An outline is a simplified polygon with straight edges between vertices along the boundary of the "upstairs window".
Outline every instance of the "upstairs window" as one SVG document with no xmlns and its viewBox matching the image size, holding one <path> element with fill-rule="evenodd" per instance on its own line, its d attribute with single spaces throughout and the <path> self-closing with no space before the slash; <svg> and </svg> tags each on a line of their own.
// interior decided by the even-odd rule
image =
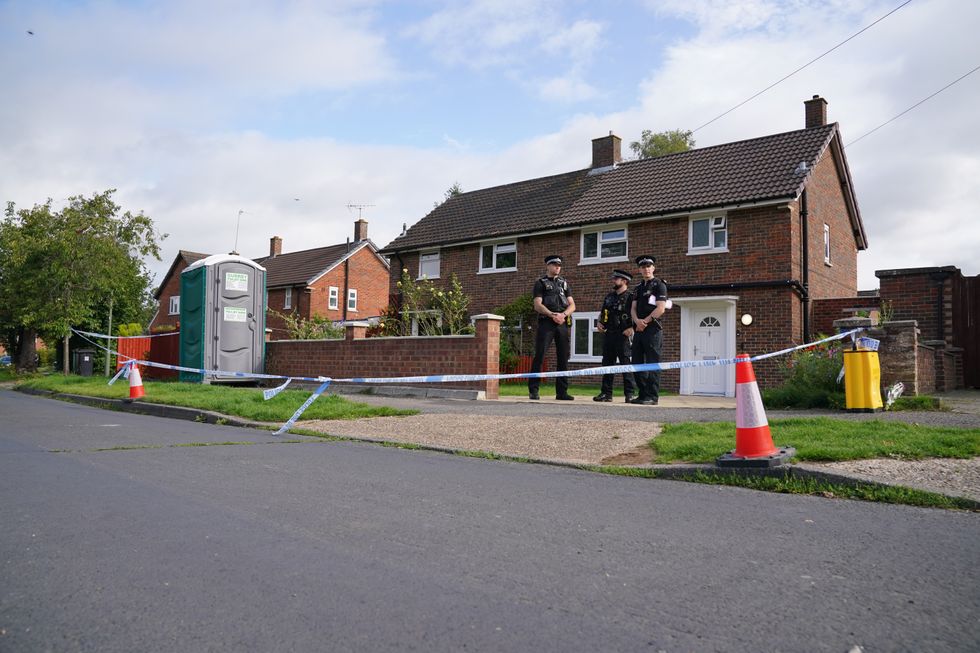
<svg viewBox="0 0 980 653">
<path fill-rule="evenodd" d="M 831 259 L 830 228 L 828 224 L 824 224 L 824 261 L 826 265 L 831 265 Z"/>
<path fill-rule="evenodd" d="M 284 295 L 283 308 L 286 309 L 291 309 L 292 305 L 292 288 L 288 288 L 284 291 Z"/>
<path fill-rule="evenodd" d="M 485 244 L 481 246 L 480 273 L 493 272 L 516 271 L 516 242 L 511 241 L 502 243 L 490 244 Z"/>
<path fill-rule="evenodd" d="M 176 315 L 180 313 L 180 295 L 171 296 L 169 300 L 169 315 Z"/>
<path fill-rule="evenodd" d="M 349 311 L 357 311 L 357 289 L 349 289 L 348 292 L 347 303 L 347 307 Z"/>
<path fill-rule="evenodd" d="M 581 242 L 581 263 L 590 263 L 624 261 L 628 259 L 628 232 L 626 227 L 622 227 L 593 231 L 583 231 Z"/>
<path fill-rule="evenodd" d="M 330 286 L 328 293 L 328 309 L 333 310 L 338 309 L 339 301 L 339 288 Z"/>
<path fill-rule="evenodd" d="M 419 261 L 419 272 L 418 277 L 421 278 L 435 279 L 440 277 L 440 252 L 436 251 L 437 252 L 421 253 Z"/>
<path fill-rule="evenodd" d="M 691 218 L 689 222 L 689 254 L 720 252 L 727 251 L 727 221 L 726 216 L 712 216 L 706 217 Z"/>
</svg>

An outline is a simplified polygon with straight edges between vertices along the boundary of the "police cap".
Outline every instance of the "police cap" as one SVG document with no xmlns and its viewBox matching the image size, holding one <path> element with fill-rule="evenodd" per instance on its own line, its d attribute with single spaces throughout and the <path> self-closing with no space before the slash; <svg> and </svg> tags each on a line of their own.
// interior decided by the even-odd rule
<svg viewBox="0 0 980 653">
<path fill-rule="evenodd" d="M 562 265 L 562 260 L 560 256 L 553 255 L 545 257 L 545 264 L 551 264 Z"/>
<path fill-rule="evenodd" d="M 632 275 L 625 271 L 618 269 L 614 269 L 611 276 L 614 278 L 621 278 L 629 282 L 632 280 Z"/>
<path fill-rule="evenodd" d="M 640 255 L 635 260 L 636 264 L 641 267 L 645 265 L 655 265 L 656 261 L 655 257 L 650 255 Z"/>
</svg>

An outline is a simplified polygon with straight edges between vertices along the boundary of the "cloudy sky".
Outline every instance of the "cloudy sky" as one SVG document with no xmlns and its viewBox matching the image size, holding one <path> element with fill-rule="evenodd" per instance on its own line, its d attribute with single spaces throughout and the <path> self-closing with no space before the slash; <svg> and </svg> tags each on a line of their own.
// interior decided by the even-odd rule
<svg viewBox="0 0 980 653">
<path fill-rule="evenodd" d="M 582 0 L 335 0 L 283 2 L 204 0 L 0 0 L 0 199 L 22 206 L 115 188 L 125 209 L 145 211 L 165 234 L 162 262 L 150 262 L 158 282 L 179 248 L 215 254 L 233 250 L 240 210 L 239 252 L 247 256 L 265 256 L 271 235 L 283 236 L 285 252 L 344 242 L 361 204 L 371 238 L 382 247 L 426 214 L 455 181 L 468 190 L 588 167 L 592 139 L 612 131 L 629 143 L 643 130 L 696 129 L 902 5 L 906 0 L 611 0 L 599 3 Z M 871 248 L 859 255 L 859 288 L 877 288 L 876 269 L 955 265 L 971 276 L 980 273 L 980 227 L 980 70 L 858 142 L 853 141 L 980 65 L 980 4 L 972 0 L 912 0 L 868 30 L 747 104 L 695 132 L 698 147 L 803 128 L 803 101 L 817 93 L 829 100 L 829 119 L 840 123 Z"/>
</svg>

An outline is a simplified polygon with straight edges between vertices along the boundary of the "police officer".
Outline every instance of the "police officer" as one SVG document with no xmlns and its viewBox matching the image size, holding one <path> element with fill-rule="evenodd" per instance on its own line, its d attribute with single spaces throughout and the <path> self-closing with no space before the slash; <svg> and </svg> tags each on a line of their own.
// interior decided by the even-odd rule
<svg viewBox="0 0 980 653">
<path fill-rule="evenodd" d="M 634 295 L 628 288 L 633 276 L 623 270 L 615 269 L 612 274 L 613 291 L 607 294 L 603 301 L 597 329 L 604 334 L 602 366 L 617 364 L 630 364 L 631 358 L 632 337 L 634 333 L 630 311 Z M 601 393 L 592 399 L 598 402 L 612 402 L 614 374 L 605 374 L 602 378 Z M 634 375 L 629 372 L 624 372 L 623 378 L 625 397 L 628 404 L 633 398 L 635 386 Z"/>
<path fill-rule="evenodd" d="M 630 310 L 635 332 L 632 348 L 633 364 L 654 363 L 660 362 L 663 342 L 662 324 L 658 321 L 666 310 L 667 296 L 666 283 L 654 276 L 655 266 L 655 257 L 648 255 L 636 257 L 636 263 L 639 268 L 642 280 L 635 290 Z M 659 398 L 660 371 L 636 373 L 639 395 L 630 402 L 634 404 L 657 405 Z"/>
<path fill-rule="evenodd" d="M 552 340 L 555 341 L 558 372 L 567 370 L 570 353 L 570 340 L 569 333 L 571 321 L 570 316 L 575 312 L 575 304 L 566 280 L 560 274 L 563 260 L 558 256 L 549 256 L 544 259 L 547 266 L 547 273 L 535 282 L 532 293 L 534 310 L 538 313 L 537 332 L 535 342 L 535 354 L 532 365 L 532 373 L 540 373 L 545 354 Z M 556 382 L 556 400 L 574 400 L 568 393 L 568 377 L 557 377 Z M 530 400 L 539 400 L 540 378 L 529 378 L 528 387 Z"/>
</svg>

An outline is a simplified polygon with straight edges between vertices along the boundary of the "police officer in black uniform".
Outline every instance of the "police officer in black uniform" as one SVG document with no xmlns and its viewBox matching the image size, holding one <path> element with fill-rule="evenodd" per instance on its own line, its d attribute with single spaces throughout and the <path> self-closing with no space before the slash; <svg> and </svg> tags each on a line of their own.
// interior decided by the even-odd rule
<svg viewBox="0 0 980 653">
<path fill-rule="evenodd" d="M 597 329 L 604 334 L 602 366 L 617 364 L 630 364 L 631 358 L 632 337 L 634 333 L 630 311 L 633 295 L 629 288 L 629 284 L 632 280 L 632 275 L 622 270 L 616 269 L 612 272 L 613 290 L 604 297 Z M 602 378 L 601 393 L 592 399 L 598 402 L 612 402 L 614 374 L 604 374 Z M 624 390 L 627 404 L 633 399 L 635 389 L 634 374 L 626 371 L 623 375 Z"/>
<path fill-rule="evenodd" d="M 570 353 L 570 316 L 575 312 L 575 303 L 566 280 L 560 275 L 562 260 L 559 256 L 549 256 L 544 259 L 547 266 L 547 273 L 535 282 L 532 293 L 533 297 L 534 309 L 538 314 L 537 332 L 535 343 L 535 354 L 532 365 L 531 373 L 537 373 L 541 371 L 543 360 L 551 341 L 555 341 L 558 372 L 567 370 Z M 574 400 L 568 393 L 568 377 L 557 377 L 556 382 L 556 400 Z M 529 378 L 528 387 L 530 400 L 539 400 L 540 378 Z"/>
<path fill-rule="evenodd" d="M 633 364 L 660 363 L 663 341 L 663 330 L 659 319 L 666 310 L 667 294 L 666 283 L 654 276 L 655 266 L 655 256 L 643 255 L 635 259 L 643 279 L 634 291 L 634 299 L 630 309 L 635 331 L 632 349 Z M 660 371 L 636 373 L 640 394 L 630 402 L 634 404 L 656 405 L 659 399 Z"/>
</svg>

